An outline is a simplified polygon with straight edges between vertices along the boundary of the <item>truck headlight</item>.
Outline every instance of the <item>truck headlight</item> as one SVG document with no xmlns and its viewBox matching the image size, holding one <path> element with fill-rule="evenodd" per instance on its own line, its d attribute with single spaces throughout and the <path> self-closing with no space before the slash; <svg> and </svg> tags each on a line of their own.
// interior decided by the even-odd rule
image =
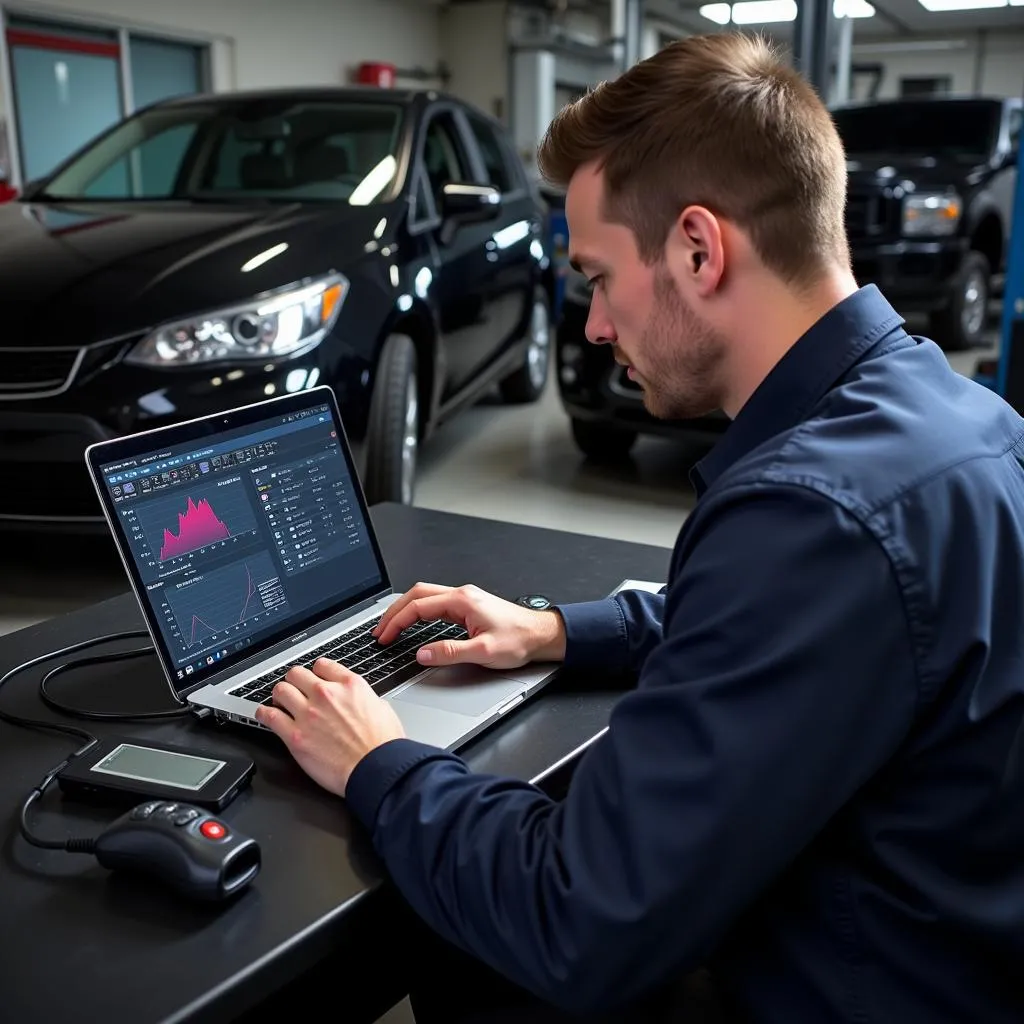
<svg viewBox="0 0 1024 1024">
<path fill-rule="evenodd" d="M 140 365 L 165 368 L 216 362 L 231 362 L 295 356 L 315 347 L 334 325 L 349 288 L 349 281 L 342 274 L 333 274 L 261 295 L 244 304 L 192 316 L 157 327 L 127 355 L 126 361 Z"/>
<path fill-rule="evenodd" d="M 962 211 L 962 204 L 960 196 L 954 192 L 924 192 L 909 195 L 905 198 L 903 206 L 902 229 L 904 235 L 914 237 L 929 237 L 946 236 L 954 234 L 959 223 Z"/>
</svg>

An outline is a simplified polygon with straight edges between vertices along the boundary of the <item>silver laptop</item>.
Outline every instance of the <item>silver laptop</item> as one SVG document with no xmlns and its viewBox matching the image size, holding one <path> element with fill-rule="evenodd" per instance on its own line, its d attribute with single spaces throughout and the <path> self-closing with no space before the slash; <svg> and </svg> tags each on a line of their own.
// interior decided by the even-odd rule
<svg viewBox="0 0 1024 1024">
<path fill-rule="evenodd" d="M 362 675 L 382 698 L 391 702 L 410 737 L 449 750 L 465 742 L 547 683 L 558 667 L 548 663 L 500 673 L 471 666 L 423 669 L 416 660 L 417 648 L 441 638 L 464 638 L 462 628 L 446 622 L 417 623 L 384 648 L 369 633 L 396 597 L 369 515 L 332 389 L 319 387 L 183 423 L 90 445 L 86 452 L 87 465 L 171 690 L 179 702 L 210 710 L 218 719 L 262 728 L 253 716 L 259 703 L 271 703 L 273 686 L 291 666 L 329 656 Z"/>
</svg>

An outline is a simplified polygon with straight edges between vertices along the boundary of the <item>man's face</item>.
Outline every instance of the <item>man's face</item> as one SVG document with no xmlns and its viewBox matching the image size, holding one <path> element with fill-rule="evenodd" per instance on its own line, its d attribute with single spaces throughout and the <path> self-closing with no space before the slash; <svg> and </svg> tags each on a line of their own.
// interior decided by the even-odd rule
<svg viewBox="0 0 1024 1024">
<path fill-rule="evenodd" d="M 725 342 L 685 301 L 663 260 L 651 266 L 641 260 L 631 228 L 603 219 L 603 175 L 586 166 L 577 171 L 568 187 L 566 205 L 573 264 L 592 282 L 592 301 L 585 334 L 592 344 L 612 344 L 616 361 L 629 367 L 629 376 L 641 386 L 646 409 L 654 416 L 665 419 L 688 418 L 713 412 L 720 406 L 718 378 Z"/>
</svg>

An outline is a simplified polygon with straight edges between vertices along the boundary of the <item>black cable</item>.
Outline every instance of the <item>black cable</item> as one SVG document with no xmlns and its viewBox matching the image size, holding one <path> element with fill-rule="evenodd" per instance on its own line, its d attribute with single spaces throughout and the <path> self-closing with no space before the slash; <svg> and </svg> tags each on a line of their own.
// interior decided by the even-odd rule
<svg viewBox="0 0 1024 1024">
<path fill-rule="evenodd" d="M 21 834 L 31 845 L 45 849 L 54 849 L 80 853 L 89 853 L 94 851 L 94 840 L 86 838 L 75 838 L 63 840 L 47 840 L 33 833 L 28 823 L 29 809 L 41 798 L 58 774 L 70 763 L 97 743 L 98 739 L 90 733 L 72 726 L 32 719 L 0 710 L 0 720 L 18 726 L 60 733 L 85 741 L 84 745 L 46 774 L 27 796 L 21 808 L 19 824 Z M 58 650 L 34 657 L 4 672 L 0 677 L 0 689 L 16 675 L 44 662 L 86 650 L 104 643 L 149 636 L 146 630 L 116 632 L 74 643 Z M 84 712 L 80 709 L 68 709 L 65 713 L 80 714 L 84 717 L 102 717 L 110 719 L 128 719 L 177 716 L 188 711 L 146 713 L 126 716 L 95 712 Z M 152 646 L 102 657 L 97 656 L 60 666 L 59 671 L 79 665 L 139 655 L 151 651 Z M 45 678 L 57 673 L 51 672 Z"/>
<path fill-rule="evenodd" d="M 185 708 L 159 712 L 122 713 L 93 711 L 66 704 L 52 697 L 48 689 L 48 684 L 54 677 L 67 671 L 83 667 L 136 657 L 153 651 L 152 644 L 142 647 L 111 654 L 78 659 L 56 666 L 44 674 L 39 684 L 39 695 L 44 704 L 57 712 L 88 720 L 125 721 L 134 721 L 183 717 L 192 713 L 189 709 Z"/>
</svg>

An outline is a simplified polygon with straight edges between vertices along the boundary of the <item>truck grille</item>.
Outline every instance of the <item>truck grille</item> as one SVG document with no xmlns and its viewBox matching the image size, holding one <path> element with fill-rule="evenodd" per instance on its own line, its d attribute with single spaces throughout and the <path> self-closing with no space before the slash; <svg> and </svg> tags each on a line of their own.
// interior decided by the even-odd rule
<svg viewBox="0 0 1024 1024">
<path fill-rule="evenodd" d="M 898 200 L 880 193 L 860 194 L 848 195 L 845 216 L 846 230 L 848 238 L 851 242 L 870 240 L 876 241 L 882 238 L 898 236 L 900 209 Z"/>
<path fill-rule="evenodd" d="M 0 349 L 0 397 L 19 397 L 28 393 L 49 393 L 63 388 L 77 367 L 82 351 L 80 347 L 70 348 L 26 348 Z"/>
</svg>

